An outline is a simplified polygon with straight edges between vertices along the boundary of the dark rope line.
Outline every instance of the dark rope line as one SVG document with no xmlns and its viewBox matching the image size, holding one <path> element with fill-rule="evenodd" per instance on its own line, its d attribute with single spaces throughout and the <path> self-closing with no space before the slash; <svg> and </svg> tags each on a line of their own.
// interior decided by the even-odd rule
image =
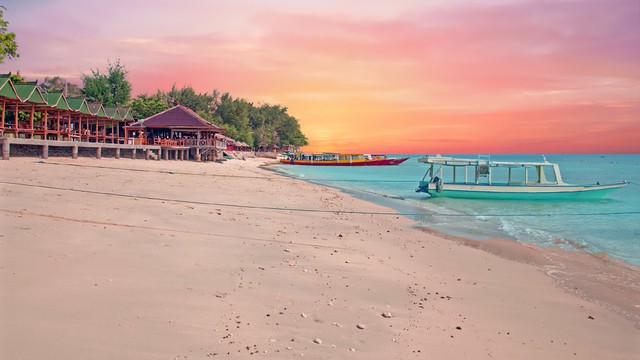
<svg viewBox="0 0 640 360">
<path fill-rule="evenodd" d="M 37 162 L 41 164 L 67 166 L 94 168 L 140 172 L 184 175 L 197 176 L 227 177 L 230 178 L 241 178 L 258 179 L 273 180 L 278 178 L 261 176 L 228 175 L 218 174 L 204 174 L 180 172 L 164 170 L 153 170 L 128 168 L 101 166 L 76 164 L 70 164 L 40 161 Z M 379 183 L 417 183 L 417 181 L 411 180 L 368 180 L 346 179 L 324 179 L 302 178 L 292 175 L 278 172 L 278 174 L 294 179 L 308 181 L 321 181 L 344 182 L 356 182 Z"/>
<path fill-rule="evenodd" d="M 69 166 L 79 167 L 94 168 L 116 170 L 121 170 L 139 172 L 153 173 L 172 174 L 184 175 L 199 176 L 225 177 L 234 178 L 239 178 L 262 179 L 270 180 L 277 179 L 272 177 L 256 176 L 233 175 L 211 174 L 204 174 L 192 173 L 180 172 L 164 170 L 152 170 L 129 168 L 112 167 L 104 166 L 87 165 L 75 164 L 69 164 L 50 162 L 39 161 L 38 163 L 50 165 Z"/>
<path fill-rule="evenodd" d="M 365 215 L 380 215 L 434 217 L 540 217 L 563 216 L 593 216 L 616 215 L 633 215 L 640 214 L 640 211 L 614 212 L 580 213 L 544 214 L 461 214 L 415 213 L 381 212 L 331 210 L 296 208 L 286 208 L 270 206 L 245 205 L 188 200 L 155 197 L 138 195 L 134 195 L 88 190 L 63 188 L 45 185 L 28 184 L 11 182 L 0 181 L 2 184 L 50 189 L 54 190 L 76 192 L 90 194 L 102 195 L 126 198 L 134 198 L 157 201 L 174 202 L 180 203 L 235 208 L 298 212 Z"/>
<path fill-rule="evenodd" d="M 353 250 L 348 248 L 308 243 L 303 243 L 272 239 L 265 239 L 250 237 L 224 234 L 204 232 L 185 230 L 181 230 L 166 228 L 159 228 L 148 226 L 119 223 L 95 220 L 88 220 L 54 215 L 30 212 L 18 210 L 0 209 L 0 212 L 24 216 L 23 215 L 42 217 L 58 220 L 98 225 L 104 225 L 128 228 L 179 233 L 210 236 L 215 237 L 230 238 L 250 241 L 287 244 L 293 246 L 303 246 L 347 250 Z"/>
</svg>

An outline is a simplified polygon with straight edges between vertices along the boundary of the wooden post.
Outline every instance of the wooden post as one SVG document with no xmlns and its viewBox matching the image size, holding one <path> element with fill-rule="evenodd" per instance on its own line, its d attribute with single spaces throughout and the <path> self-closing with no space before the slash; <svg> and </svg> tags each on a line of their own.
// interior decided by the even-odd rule
<svg viewBox="0 0 640 360">
<path fill-rule="evenodd" d="M 78 157 L 79 148 L 77 144 L 75 144 L 72 148 L 72 159 L 77 159 Z"/>
<path fill-rule="evenodd" d="M 164 149 L 160 151 L 163 151 L 164 155 L 164 159 L 167 160 L 169 160 L 169 149 Z"/>
<path fill-rule="evenodd" d="M 115 157 L 116 159 L 120 159 L 120 149 L 118 146 L 115 150 Z"/>
<path fill-rule="evenodd" d="M 35 105 L 33 103 L 31 107 L 29 122 L 30 120 L 30 126 L 31 134 L 30 138 L 33 138 L 34 120 Z"/>
<path fill-rule="evenodd" d="M 45 110 L 43 116 L 43 130 L 44 128 L 43 135 L 43 140 L 47 140 L 48 128 L 48 112 L 49 111 Z"/>
<path fill-rule="evenodd" d="M 200 162 L 201 161 L 200 148 L 198 147 L 196 147 L 195 160 L 196 162 Z"/>
<path fill-rule="evenodd" d="M 57 135 L 57 140 L 60 140 L 60 112 L 58 109 L 56 120 L 56 131 L 58 132 Z"/>
<path fill-rule="evenodd" d="M 136 148 L 133 148 L 132 151 L 132 159 L 136 159 Z"/>
<path fill-rule="evenodd" d="M 150 155 L 151 151 L 150 149 L 146 149 L 145 154 L 145 160 L 149 160 L 150 159 Z"/>
<path fill-rule="evenodd" d="M 3 100 L 2 105 L 1 117 L 0 121 L 0 126 L 3 130 L 5 127 L 5 116 L 6 104 L 6 100 Z M 3 133 L 2 135 L 4 135 Z"/>
<path fill-rule="evenodd" d="M 5 160 L 9 160 L 10 156 L 10 145 L 9 140 L 8 138 L 4 138 L 2 141 L 2 159 Z"/>
<path fill-rule="evenodd" d="M 96 157 L 97 159 L 101 159 L 101 149 L 102 149 L 100 146 L 96 148 Z"/>
<path fill-rule="evenodd" d="M 48 159 L 48 153 L 49 147 L 46 143 L 45 145 L 42 145 L 42 159 Z"/>
</svg>

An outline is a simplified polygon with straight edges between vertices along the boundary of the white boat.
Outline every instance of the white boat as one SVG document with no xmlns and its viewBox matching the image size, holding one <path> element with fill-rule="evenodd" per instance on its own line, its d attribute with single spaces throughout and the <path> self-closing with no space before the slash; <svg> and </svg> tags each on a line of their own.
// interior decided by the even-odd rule
<svg viewBox="0 0 640 360">
<path fill-rule="evenodd" d="M 514 162 L 492 161 L 489 156 L 481 155 L 476 159 L 464 159 L 437 155 L 420 158 L 417 160 L 430 165 L 416 192 L 425 192 L 434 197 L 517 200 L 579 200 L 599 198 L 614 190 L 627 185 L 626 181 L 608 184 L 578 185 L 568 184 L 563 181 L 558 164 L 548 162 L 543 155 L 543 162 Z"/>
</svg>

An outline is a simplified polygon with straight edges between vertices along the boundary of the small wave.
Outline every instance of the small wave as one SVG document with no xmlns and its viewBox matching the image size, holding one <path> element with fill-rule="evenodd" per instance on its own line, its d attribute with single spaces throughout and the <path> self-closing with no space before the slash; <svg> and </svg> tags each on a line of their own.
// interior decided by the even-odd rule
<svg viewBox="0 0 640 360">
<path fill-rule="evenodd" d="M 554 244 L 554 239 L 557 239 L 557 237 L 546 231 L 532 228 L 524 224 L 510 221 L 508 219 L 500 218 L 500 229 L 513 238 L 521 242 L 530 243 L 541 246 L 550 246 Z"/>
</svg>

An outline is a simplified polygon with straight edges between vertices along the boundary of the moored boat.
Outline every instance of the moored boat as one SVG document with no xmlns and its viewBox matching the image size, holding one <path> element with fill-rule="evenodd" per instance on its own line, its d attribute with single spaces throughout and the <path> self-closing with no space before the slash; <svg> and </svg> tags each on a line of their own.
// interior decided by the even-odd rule
<svg viewBox="0 0 640 360">
<path fill-rule="evenodd" d="M 581 200 L 601 198 L 612 191 L 627 185 L 626 181 L 618 183 L 605 184 L 579 185 L 568 184 L 563 181 L 558 164 L 548 162 L 543 155 L 543 162 L 512 162 L 492 161 L 489 156 L 480 156 L 476 159 L 467 159 L 448 157 L 437 155 L 420 158 L 417 160 L 430 166 L 415 192 L 427 192 L 432 197 L 514 200 Z"/>
<path fill-rule="evenodd" d="M 290 165 L 330 166 L 374 166 L 397 165 L 407 160 L 409 157 L 399 158 L 390 158 L 382 154 L 353 154 L 331 153 L 310 154 L 300 153 L 283 154 L 283 158 L 279 162 Z"/>
</svg>

